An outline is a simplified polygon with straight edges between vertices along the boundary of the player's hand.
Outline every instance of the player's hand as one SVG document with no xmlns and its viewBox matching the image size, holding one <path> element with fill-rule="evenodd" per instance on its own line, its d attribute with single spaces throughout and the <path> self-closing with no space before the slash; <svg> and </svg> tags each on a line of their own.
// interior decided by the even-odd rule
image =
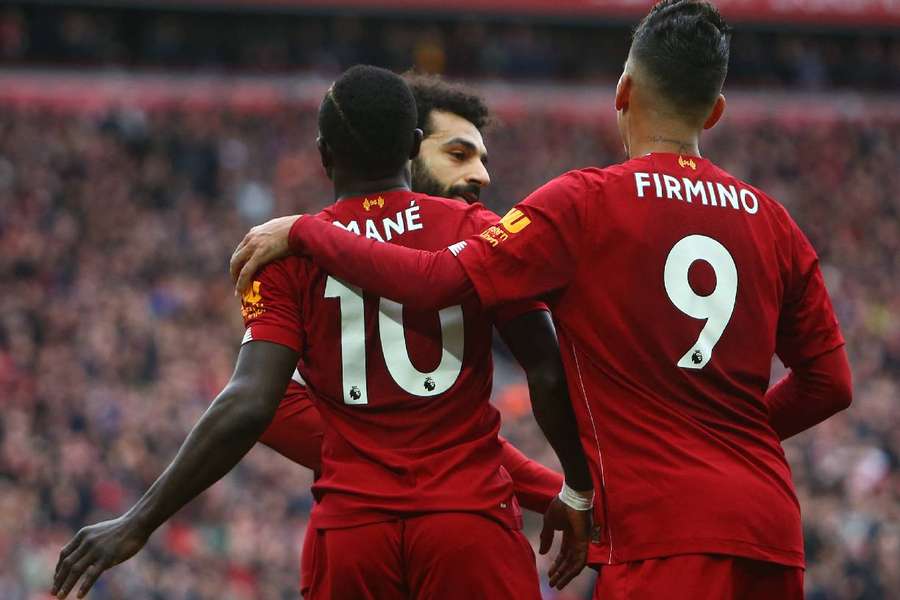
<svg viewBox="0 0 900 600">
<path fill-rule="evenodd" d="M 546 554 L 552 546 L 555 531 L 562 531 L 562 541 L 560 549 L 548 572 L 550 586 L 561 589 L 580 573 L 586 564 L 592 523 L 592 510 L 579 511 L 567 506 L 558 498 L 554 498 L 545 514 L 543 528 L 540 535 L 540 554 Z"/>
<path fill-rule="evenodd" d="M 82 528 L 70 542 L 61 550 L 55 573 L 52 594 L 61 599 L 67 596 L 82 576 L 85 576 L 77 594 L 77 598 L 83 598 L 95 583 L 102 572 L 130 558 L 142 548 L 150 535 L 124 516 L 119 518 Z"/>
<path fill-rule="evenodd" d="M 234 252 L 230 262 L 230 271 L 237 295 L 242 295 L 250 285 L 252 278 L 258 269 L 268 263 L 290 254 L 288 243 L 290 229 L 299 216 L 294 215 L 273 219 L 263 224 L 254 227 L 247 233 Z"/>
</svg>

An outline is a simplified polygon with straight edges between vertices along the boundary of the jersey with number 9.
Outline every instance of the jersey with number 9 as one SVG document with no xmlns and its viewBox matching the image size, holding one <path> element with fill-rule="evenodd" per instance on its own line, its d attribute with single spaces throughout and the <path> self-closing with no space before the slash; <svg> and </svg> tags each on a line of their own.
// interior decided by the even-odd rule
<svg viewBox="0 0 900 600">
<path fill-rule="evenodd" d="M 396 518 L 400 515 L 440 511 L 480 512 L 516 528 L 520 519 L 508 475 L 500 468 L 499 415 L 489 402 L 492 385 L 491 331 L 495 321 L 544 307 L 536 302 L 515 303 L 491 314 L 482 311 L 477 301 L 432 312 L 406 310 L 395 302 L 378 298 L 329 275 L 305 259 L 292 256 L 262 268 L 242 305 L 247 331 L 244 341 L 261 340 L 287 345 L 300 353 L 298 368 L 326 424 L 322 447 L 322 473 L 312 489 L 318 501 L 313 514 L 317 528 L 346 527 Z M 476 233 L 498 218 L 483 207 L 401 191 L 340 200 L 320 213 L 319 217 L 363 236 L 431 251 Z"/>
<path fill-rule="evenodd" d="M 471 240 L 458 257 L 485 305 L 546 293 L 553 312 L 583 442 L 602 490 L 594 517 L 603 526 L 590 555 L 593 562 L 610 563 L 689 553 L 720 553 L 796 566 L 804 564 L 799 509 L 785 455 L 769 422 L 765 398 L 774 354 L 792 367 L 839 347 L 843 342 L 812 247 L 780 204 L 702 158 L 655 153 L 607 168 L 572 171 L 537 190 L 499 223 L 500 233 Z"/>
</svg>

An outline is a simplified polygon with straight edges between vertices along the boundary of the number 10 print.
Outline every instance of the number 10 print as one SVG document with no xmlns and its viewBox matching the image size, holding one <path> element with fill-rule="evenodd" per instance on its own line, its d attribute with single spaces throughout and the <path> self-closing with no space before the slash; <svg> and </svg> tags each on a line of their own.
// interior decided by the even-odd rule
<svg viewBox="0 0 900 600">
<path fill-rule="evenodd" d="M 464 331 L 463 312 L 461 306 L 448 307 L 439 312 L 442 353 L 440 363 L 432 372 L 420 372 L 411 362 L 406 344 L 401 305 L 390 300 L 378 298 L 380 340 L 387 371 L 399 387 L 410 394 L 421 397 L 436 396 L 448 390 L 456 381 L 461 371 L 464 348 Z M 368 405 L 367 368 L 363 291 L 358 287 L 349 285 L 330 276 L 326 283 L 325 298 L 339 298 L 341 317 L 341 349 L 343 400 L 347 405 Z"/>
</svg>

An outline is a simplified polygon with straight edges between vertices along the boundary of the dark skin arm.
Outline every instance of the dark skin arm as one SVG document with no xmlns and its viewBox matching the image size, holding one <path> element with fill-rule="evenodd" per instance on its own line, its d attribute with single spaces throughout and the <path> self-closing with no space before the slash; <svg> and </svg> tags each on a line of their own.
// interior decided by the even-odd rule
<svg viewBox="0 0 900 600">
<path fill-rule="evenodd" d="M 142 548 L 151 534 L 182 507 L 229 472 L 254 445 L 271 421 L 284 393 L 298 359 L 296 352 L 284 346 L 255 340 L 242 346 L 232 378 L 192 429 L 172 462 L 135 505 L 119 518 L 82 528 L 62 550 L 56 569 L 52 593 L 64 599 L 84 575 L 77 597 L 84 597 L 102 572 L 130 558 Z"/>
<path fill-rule="evenodd" d="M 557 338 L 550 314 L 542 309 L 524 314 L 511 320 L 499 328 L 501 336 L 526 373 L 534 417 L 559 459 L 568 485 L 575 490 L 588 491 L 594 488 L 588 464 L 581 444 L 574 412 L 570 401 Z M 555 498 L 546 512 L 541 537 L 540 554 L 546 554 L 550 549 L 556 529 L 564 532 L 560 551 L 549 571 L 550 586 L 561 589 L 582 570 L 586 563 L 591 525 L 591 511 L 577 511 Z"/>
</svg>

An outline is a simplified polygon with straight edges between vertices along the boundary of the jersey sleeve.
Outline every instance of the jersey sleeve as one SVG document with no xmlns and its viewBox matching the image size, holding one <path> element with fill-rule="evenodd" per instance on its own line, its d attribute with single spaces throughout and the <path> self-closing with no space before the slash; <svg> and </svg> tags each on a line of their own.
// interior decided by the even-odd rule
<svg viewBox="0 0 900 600">
<path fill-rule="evenodd" d="M 519 316 L 538 310 L 549 311 L 547 305 L 541 301 L 528 299 L 510 302 L 499 305 L 492 312 L 493 321 L 496 327 L 501 327 Z M 464 232 L 464 236 L 476 235 L 497 223 L 501 219 L 497 214 L 484 208 L 474 210 L 471 220 L 474 226 L 468 232 Z"/>
<path fill-rule="evenodd" d="M 543 514 L 562 488 L 564 476 L 541 464 L 528 458 L 505 438 L 499 436 L 503 451 L 501 461 L 513 481 L 514 492 L 521 506 L 531 511 Z"/>
<path fill-rule="evenodd" d="M 506 214 L 503 218 L 484 229 L 480 235 L 449 247 L 465 270 L 484 306 L 491 308 L 509 301 L 534 298 L 566 286 L 574 276 L 581 253 L 583 232 L 591 229 L 586 208 L 588 197 L 594 193 L 582 173 L 573 171 L 555 179 L 540 188 Z"/>
<path fill-rule="evenodd" d="M 300 315 L 299 294 L 300 289 L 298 269 L 293 268 L 297 260 L 292 259 L 273 262 L 262 268 L 256 275 L 251 285 L 241 299 L 242 306 L 241 311 L 246 329 L 242 344 L 252 341 L 267 341 L 286 346 L 297 352 L 303 352 L 303 338 Z"/>
<path fill-rule="evenodd" d="M 776 342 L 776 352 L 787 367 L 803 364 L 844 344 L 843 338 L 821 272 L 817 255 L 807 238 L 791 219 L 791 263 L 779 318 Z"/>
</svg>

